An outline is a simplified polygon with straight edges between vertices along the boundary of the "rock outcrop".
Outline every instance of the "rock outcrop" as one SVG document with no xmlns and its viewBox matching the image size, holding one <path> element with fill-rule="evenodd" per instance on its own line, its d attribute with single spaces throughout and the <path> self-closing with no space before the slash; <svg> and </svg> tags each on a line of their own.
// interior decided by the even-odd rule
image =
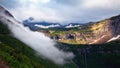
<svg viewBox="0 0 120 68">
<path fill-rule="evenodd" d="M 47 31 L 49 32 L 41 31 L 44 33 L 52 39 L 56 40 L 57 41 L 66 43 L 75 44 L 100 44 L 105 43 L 113 37 L 118 36 L 116 35 L 120 35 L 120 15 L 107 19 L 94 23 L 90 24 L 86 26 L 86 25 L 84 26 L 80 29 L 76 31 L 71 30 L 67 31 L 59 31 L 62 33 L 57 33 L 59 30 L 57 31 L 51 30 L 53 31 L 49 30 Z M 51 33 L 55 33 L 56 34 L 53 34 Z M 72 33 L 70 32 L 73 31 Z"/>
</svg>

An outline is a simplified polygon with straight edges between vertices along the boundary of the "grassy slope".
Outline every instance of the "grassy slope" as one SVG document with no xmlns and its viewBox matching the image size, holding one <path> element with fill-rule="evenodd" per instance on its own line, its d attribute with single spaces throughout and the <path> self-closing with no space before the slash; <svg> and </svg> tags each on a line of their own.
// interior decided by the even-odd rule
<svg viewBox="0 0 120 68">
<path fill-rule="evenodd" d="M 91 37 L 91 33 L 93 36 L 93 33 L 98 32 L 98 34 L 103 27 L 104 29 L 104 24 L 108 22 L 109 20 L 113 20 L 117 18 L 118 17 L 114 17 L 107 19 L 94 23 L 90 23 L 82 26 L 71 28 L 63 28 L 59 29 L 61 28 L 55 29 L 50 28 L 52 29 L 46 29 L 46 31 L 50 31 L 50 33 L 47 33 L 51 36 L 54 36 L 59 35 L 57 36 L 62 35 L 64 35 L 62 36 L 69 34 L 85 34 L 83 35 L 87 38 Z M 76 39 L 66 39 L 56 40 L 63 43 L 74 44 L 85 44 L 88 42 L 84 39 L 79 39 L 79 37 L 76 41 Z"/>
<path fill-rule="evenodd" d="M 62 35 L 63 35 L 63 36 L 67 34 L 72 34 L 81 33 L 85 34 L 83 33 L 88 34 L 89 34 L 93 31 L 92 30 L 88 28 L 91 28 L 86 25 L 83 26 L 70 28 L 55 28 L 57 29 L 53 28 L 45 29 L 40 29 L 46 31 L 47 32 L 51 32 L 47 34 L 51 36 L 54 36 L 59 35 L 57 36 Z M 86 42 L 87 41 L 80 39 L 82 40 L 77 40 L 77 41 L 74 39 L 64 39 L 60 40 L 56 40 L 59 42 L 71 44 L 85 44 Z"/>
<path fill-rule="evenodd" d="M 35 51 L 31 49 L 31 48 L 27 46 L 23 43 L 10 35 L 10 31 L 6 28 L 8 27 L 4 25 L 0 22 L 0 60 L 2 60 L 6 62 L 10 68 L 66 68 L 70 67 L 71 68 L 75 68 L 75 65 L 71 64 L 67 64 L 63 66 L 57 65 L 50 61 L 45 59 L 40 58 L 42 57 L 36 56 Z"/>
</svg>

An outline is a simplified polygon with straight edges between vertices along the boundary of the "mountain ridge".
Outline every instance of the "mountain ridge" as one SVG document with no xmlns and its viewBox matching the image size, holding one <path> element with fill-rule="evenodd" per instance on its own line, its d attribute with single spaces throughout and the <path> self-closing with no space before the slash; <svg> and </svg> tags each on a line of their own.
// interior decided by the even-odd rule
<svg viewBox="0 0 120 68">
<path fill-rule="evenodd" d="M 84 25 L 71 28 L 53 28 L 49 29 L 51 28 L 45 29 L 40 29 L 36 31 L 38 31 L 42 32 L 51 38 L 57 41 L 66 43 L 75 44 L 100 44 L 105 43 L 113 37 L 118 36 L 116 35 L 120 35 L 120 21 L 119 23 L 120 19 L 120 15 L 116 16 L 100 21 L 93 23 L 88 24 L 84 24 Z M 72 43 L 69 42 L 74 42 Z"/>
<path fill-rule="evenodd" d="M 66 64 L 63 66 L 57 65 L 50 61 L 46 59 L 42 59 L 42 58 L 35 55 L 35 51 L 17 39 L 13 37 L 9 31 L 8 27 L 3 23 L 5 22 L 0 22 L 0 60 L 3 60 L 1 61 L 5 63 L 1 63 L 0 61 L 0 64 L 3 64 L 5 68 L 6 66 L 12 68 L 87 68 L 85 67 L 94 68 L 119 68 L 120 61 L 119 56 L 120 58 L 120 46 L 119 48 L 120 43 L 119 40 L 116 41 L 103 44 L 85 45 L 86 44 L 82 45 L 75 45 L 63 43 L 57 43 L 56 46 L 57 47 L 64 50 L 64 51 L 73 52 L 75 55 L 74 59 L 70 62 L 72 62 L 72 64 Z M 70 29 L 66 29 L 65 31 L 72 30 Z M 84 27 L 80 29 L 88 29 Z M 8 22 L 10 20 L 5 19 Z M 77 29 L 73 29 L 77 31 L 79 30 Z M 92 32 L 88 30 L 87 30 L 87 32 Z M 80 31 L 84 33 L 86 31 Z M 1 18 L 4 19 L 4 18 L 1 17 L 0 18 L 1 21 Z M 64 31 L 64 29 L 62 30 L 61 28 L 61 31 Z M 73 38 L 71 35 L 70 38 Z M 50 30 L 54 30 L 56 29 L 52 29 Z M 70 32 L 73 33 L 75 32 Z M 86 64 L 87 62 L 87 66 Z"/>
</svg>

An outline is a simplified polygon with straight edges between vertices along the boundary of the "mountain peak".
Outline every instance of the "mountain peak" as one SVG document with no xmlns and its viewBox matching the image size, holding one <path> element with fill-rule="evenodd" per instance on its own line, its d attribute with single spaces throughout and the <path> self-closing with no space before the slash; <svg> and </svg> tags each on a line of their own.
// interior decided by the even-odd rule
<svg viewBox="0 0 120 68">
<path fill-rule="evenodd" d="M 14 17 L 11 13 L 2 6 L 0 4 L 0 15 L 4 16 L 3 15 L 10 17 Z"/>
</svg>

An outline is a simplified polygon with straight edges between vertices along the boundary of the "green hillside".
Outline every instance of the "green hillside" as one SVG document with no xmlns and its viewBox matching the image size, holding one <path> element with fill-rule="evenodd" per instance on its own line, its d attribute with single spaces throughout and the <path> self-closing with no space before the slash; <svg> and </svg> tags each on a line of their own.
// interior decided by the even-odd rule
<svg viewBox="0 0 120 68">
<path fill-rule="evenodd" d="M 27 46 L 23 43 L 15 38 L 11 35 L 9 30 L 8 30 L 7 26 L 3 24 L 0 22 L 0 62 L 3 61 L 11 68 L 70 68 L 68 67 L 73 68 L 75 68 L 75 65 L 73 64 L 69 64 L 71 63 L 61 66 L 63 65 L 57 65 L 53 63 L 53 62 L 46 59 L 42 59 L 39 55 L 38 57 L 36 53 L 34 50 Z"/>
<path fill-rule="evenodd" d="M 115 41 L 110 43 L 101 44 L 91 45 L 76 45 L 72 44 L 60 43 L 58 41 L 57 47 L 64 50 L 65 51 L 69 51 L 74 53 L 75 57 L 72 62 L 73 63 L 69 63 L 62 66 L 63 65 L 57 65 L 50 61 L 46 59 L 43 59 L 39 56 L 37 56 L 34 50 L 27 46 L 23 43 L 15 38 L 11 35 L 9 30 L 8 30 L 7 26 L 6 26 L 1 23 L 0 24 L 0 62 L 3 61 L 7 64 L 6 65 L 10 67 L 11 68 L 79 68 L 77 67 L 82 68 L 119 68 L 120 60 L 120 40 Z"/>
</svg>

